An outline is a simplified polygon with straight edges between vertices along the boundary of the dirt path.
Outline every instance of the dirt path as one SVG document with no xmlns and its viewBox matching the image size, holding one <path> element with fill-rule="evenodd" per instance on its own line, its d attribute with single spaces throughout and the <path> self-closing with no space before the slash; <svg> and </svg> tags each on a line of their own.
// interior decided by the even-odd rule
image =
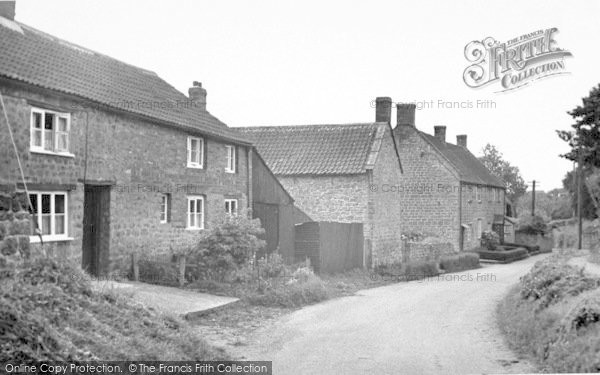
<svg viewBox="0 0 600 375">
<path fill-rule="evenodd" d="M 488 266 L 479 269 L 426 280 L 398 284 L 359 292 L 356 296 L 340 298 L 299 310 L 276 321 L 275 325 L 258 330 L 237 354 L 251 360 L 273 360 L 274 374 L 402 374 L 512 373 L 535 372 L 535 368 L 524 360 L 519 360 L 507 347 L 495 321 L 495 307 L 510 287 L 542 256 L 537 256 L 513 264 Z"/>
</svg>

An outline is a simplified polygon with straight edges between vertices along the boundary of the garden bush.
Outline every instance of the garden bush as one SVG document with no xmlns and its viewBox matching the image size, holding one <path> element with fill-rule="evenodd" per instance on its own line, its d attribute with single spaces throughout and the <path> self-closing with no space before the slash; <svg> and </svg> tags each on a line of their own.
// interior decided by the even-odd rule
<svg viewBox="0 0 600 375">
<path fill-rule="evenodd" d="M 207 278 L 222 281 L 232 272 L 246 265 L 255 255 L 263 250 L 266 244 L 259 236 L 263 235 L 264 231 L 258 219 L 249 219 L 240 215 L 228 218 L 204 234 L 197 245 L 188 256 L 189 260 L 198 266 L 198 278 Z"/>
<path fill-rule="evenodd" d="M 494 231 L 490 230 L 486 230 L 482 232 L 480 241 L 483 248 L 490 250 L 495 250 L 496 248 L 500 243 L 500 239 L 499 234 Z"/>
<path fill-rule="evenodd" d="M 458 253 L 460 254 L 449 255 L 441 257 L 439 264 L 440 269 L 446 272 L 457 272 L 477 268 L 479 267 L 479 255 L 476 253 Z"/>
<path fill-rule="evenodd" d="M 517 231 L 525 233 L 534 235 L 539 234 L 544 234 L 547 230 L 547 226 L 543 218 L 539 216 L 533 216 L 527 215 L 519 219 Z"/>
<path fill-rule="evenodd" d="M 522 259 L 528 257 L 528 251 L 523 248 L 517 248 L 513 250 L 500 251 L 480 249 L 476 250 L 480 258 L 481 259 L 498 261 L 503 262 L 510 262 Z"/>
</svg>

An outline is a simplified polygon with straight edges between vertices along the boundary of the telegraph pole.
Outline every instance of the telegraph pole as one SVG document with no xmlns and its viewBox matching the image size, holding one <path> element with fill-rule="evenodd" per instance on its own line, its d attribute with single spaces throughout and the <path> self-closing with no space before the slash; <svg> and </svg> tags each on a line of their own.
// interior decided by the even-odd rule
<svg viewBox="0 0 600 375">
<path fill-rule="evenodd" d="M 532 182 L 533 186 L 532 187 L 532 203 L 531 212 L 531 216 L 535 216 L 535 198 L 536 186 L 536 182 L 534 179 Z"/>
<path fill-rule="evenodd" d="M 578 249 L 581 250 L 582 248 L 582 218 L 583 214 L 582 205 L 582 181 L 583 177 L 582 162 L 582 156 L 581 147 L 579 148 L 578 157 L 577 180 L 577 203 L 578 225 Z"/>
</svg>

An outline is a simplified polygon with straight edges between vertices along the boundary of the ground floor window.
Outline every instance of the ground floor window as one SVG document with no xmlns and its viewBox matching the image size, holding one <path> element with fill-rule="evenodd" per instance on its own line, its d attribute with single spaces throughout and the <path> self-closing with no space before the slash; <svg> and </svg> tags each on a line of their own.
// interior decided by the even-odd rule
<svg viewBox="0 0 600 375">
<path fill-rule="evenodd" d="M 42 235 L 44 240 L 49 240 L 67 237 L 67 226 L 68 222 L 67 205 L 67 192 L 31 192 L 29 196 L 31 204 L 31 212 L 38 229 Z"/>
<path fill-rule="evenodd" d="M 161 198 L 160 211 L 160 223 L 166 223 L 170 221 L 170 213 L 171 199 L 170 194 L 166 193 L 168 194 L 162 194 Z"/>
<path fill-rule="evenodd" d="M 187 229 L 204 229 L 204 196 L 191 196 L 187 198 L 188 202 L 187 207 Z"/>
<path fill-rule="evenodd" d="M 227 215 L 232 216 L 237 216 L 238 212 L 238 200 L 236 199 L 225 199 L 225 211 Z"/>
</svg>

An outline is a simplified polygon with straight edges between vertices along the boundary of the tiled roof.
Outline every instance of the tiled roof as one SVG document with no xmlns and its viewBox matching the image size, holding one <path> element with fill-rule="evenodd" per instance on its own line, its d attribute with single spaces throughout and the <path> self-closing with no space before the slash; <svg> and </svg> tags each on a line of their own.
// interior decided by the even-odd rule
<svg viewBox="0 0 600 375">
<path fill-rule="evenodd" d="M 504 188 L 505 186 L 503 182 L 491 174 L 485 166 L 467 149 L 456 145 L 441 141 L 434 136 L 423 132 L 419 133 L 431 144 L 454 166 L 458 173 L 461 181 L 481 185 L 494 186 Z"/>
<path fill-rule="evenodd" d="M 237 128 L 251 139 L 274 174 L 279 175 L 334 175 L 357 174 L 365 173 L 369 166 L 368 159 L 380 129 L 388 125 L 382 123 L 362 123 L 358 124 L 282 126 Z"/>
<path fill-rule="evenodd" d="M 155 73 L 127 64 L 101 54 L 75 45 L 44 33 L 22 24 L 0 17 L 0 76 L 76 96 L 102 105 L 124 110 L 172 125 L 188 129 L 196 129 L 206 135 L 246 144 L 245 137 L 230 128 L 206 111 L 191 105 L 188 97 L 174 88 Z"/>
</svg>

